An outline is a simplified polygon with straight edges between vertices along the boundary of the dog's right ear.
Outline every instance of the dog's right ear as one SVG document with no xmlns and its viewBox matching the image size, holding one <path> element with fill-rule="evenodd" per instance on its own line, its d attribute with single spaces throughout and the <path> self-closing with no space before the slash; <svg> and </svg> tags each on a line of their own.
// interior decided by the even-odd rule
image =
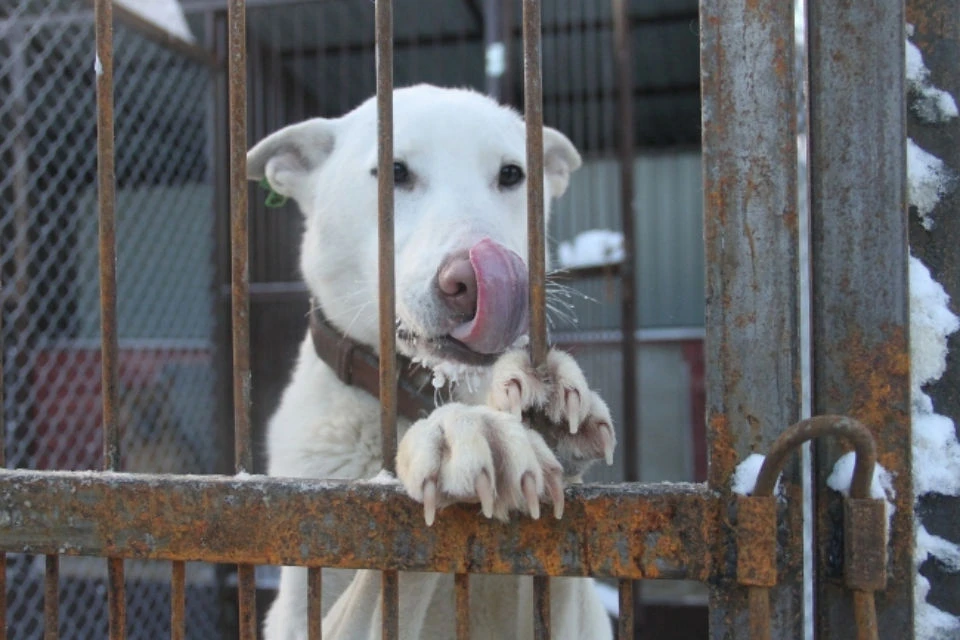
<svg viewBox="0 0 960 640">
<path fill-rule="evenodd" d="M 321 118 L 316 118 L 283 128 L 264 139 L 252 148 L 247 155 L 247 177 L 254 182 L 266 178 L 273 190 L 280 195 L 297 199 L 302 181 L 329 157 L 335 145 L 334 121 Z"/>
</svg>

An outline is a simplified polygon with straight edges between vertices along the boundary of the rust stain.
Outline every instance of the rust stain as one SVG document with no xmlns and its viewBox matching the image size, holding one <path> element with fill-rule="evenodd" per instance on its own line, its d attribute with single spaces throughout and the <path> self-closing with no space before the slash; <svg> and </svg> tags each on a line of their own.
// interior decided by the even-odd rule
<svg viewBox="0 0 960 640">
<path fill-rule="evenodd" d="M 878 345 L 867 345 L 859 328 L 851 330 L 843 345 L 847 378 L 852 384 L 849 413 L 867 425 L 881 442 L 885 441 L 884 434 L 892 411 L 905 409 L 902 405 L 904 385 L 909 385 L 910 362 L 905 332 L 902 327 L 885 327 L 883 331 L 888 337 Z M 880 451 L 890 451 L 890 446 L 882 447 Z"/>
<path fill-rule="evenodd" d="M 709 417 L 709 431 L 708 436 L 711 447 L 710 456 L 709 476 L 711 485 L 718 488 L 726 487 L 730 476 L 739 459 L 735 448 L 727 414 L 715 413 Z"/>
</svg>

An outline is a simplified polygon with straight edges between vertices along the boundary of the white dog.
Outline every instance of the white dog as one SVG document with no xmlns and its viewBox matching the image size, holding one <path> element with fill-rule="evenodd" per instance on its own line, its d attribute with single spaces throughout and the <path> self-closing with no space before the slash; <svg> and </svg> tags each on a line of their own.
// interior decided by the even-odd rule
<svg viewBox="0 0 960 640">
<path fill-rule="evenodd" d="M 396 471 L 409 496 L 422 503 L 428 526 L 437 516 L 436 510 L 454 502 L 478 502 L 483 516 L 506 520 L 512 511 L 540 518 L 540 498 L 552 503 L 555 517 L 562 516 L 563 481 L 575 481 L 589 462 L 605 457 L 611 463 L 615 440 L 608 408 L 587 385 L 578 366 L 567 354 L 551 350 L 546 373 L 533 371 L 524 347 L 528 322 L 526 260 L 525 126 L 518 114 L 475 92 L 419 85 L 394 92 L 397 336 L 399 352 L 434 372 L 436 382 L 454 381 L 450 401 L 416 421 L 402 420 Z M 268 428 L 269 474 L 277 476 L 372 479 L 382 467 L 378 400 L 371 392 L 345 383 L 342 360 L 327 364 L 317 355 L 332 349 L 358 367 L 357 353 L 372 353 L 378 343 L 376 104 L 370 100 L 340 119 L 313 119 L 285 128 L 262 141 L 248 153 L 249 178 L 268 181 L 273 192 L 296 200 L 306 219 L 300 265 L 316 307 L 290 383 Z M 324 570 L 323 632 L 325 638 L 378 638 L 380 626 L 379 571 Z M 532 578 L 512 576 L 473 576 L 471 583 L 471 626 L 475 638 L 524 638 L 532 636 Z M 401 635 L 405 638 L 450 638 L 455 634 L 451 575 L 404 572 L 401 576 Z M 557 638 L 610 638 L 610 623 L 589 578 L 552 580 L 552 623 Z M 306 569 L 284 567 L 278 597 L 268 613 L 264 632 L 268 640 L 306 639 Z M 544 128 L 545 199 L 560 197 L 582 159 L 568 139 L 554 129 Z M 552 424 L 538 432 L 525 423 L 524 410 L 545 412 Z M 335 351 L 352 340 L 366 347 Z"/>
</svg>

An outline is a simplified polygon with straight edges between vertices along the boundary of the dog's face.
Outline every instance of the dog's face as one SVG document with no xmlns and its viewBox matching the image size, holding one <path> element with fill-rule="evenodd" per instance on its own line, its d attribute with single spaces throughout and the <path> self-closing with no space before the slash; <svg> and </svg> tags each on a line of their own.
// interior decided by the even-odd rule
<svg viewBox="0 0 960 640">
<path fill-rule="evenodd" d="M 395 257 L 399 348 L 427 363 L 448 361 L 482 365 L 507 349 L 527 331 L 527 275 L 525 126 L 518 114 L 475 92 L 419 85 L 394 92 Z M 330 321 L 356 340 L 375 346 L 378 332 L 377 146 L 375 101 L 371 99 L 340 119 L 313 119 L 285 128 L 262 141 L 248 153 L 248 175 L 253 181 L 266 177 L 274 191 L 295 199 L 306 217 L 300 264 L 307 284 Z M 544 128 L 545 202 L 564 193 L 570 173 L 582 162 L 573 145 L 558 131 Z"/>
</svg>

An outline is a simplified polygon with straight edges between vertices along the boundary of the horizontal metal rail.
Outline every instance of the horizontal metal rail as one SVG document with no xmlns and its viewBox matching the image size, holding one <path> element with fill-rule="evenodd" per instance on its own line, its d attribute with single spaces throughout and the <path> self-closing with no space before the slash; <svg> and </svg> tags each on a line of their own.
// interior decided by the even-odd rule
<svg viewBox="0 0 960 640">
<path fill-rule="evenodd" d="M 138 474 L 1 470 L 0 475 L 0 551 L 226 563 L 320 566 L 338 568 L 565 576 L 589 575 L 635 579 L 684 579 L 704 581 L 712 577 L 721 506 L 720 496 L 703 485 L 675 483 L 658 484 L 582 485 L 568 488 L 563 520 L 515 518 L 509 525 L 477 517 L 476 505 L 457 505 L 443 510 L 432 527 L 423 525 L 422 506 L 409 499 L 398 484 L 352 483 L 268 477 L 168 476 Z"/>
</svg>

